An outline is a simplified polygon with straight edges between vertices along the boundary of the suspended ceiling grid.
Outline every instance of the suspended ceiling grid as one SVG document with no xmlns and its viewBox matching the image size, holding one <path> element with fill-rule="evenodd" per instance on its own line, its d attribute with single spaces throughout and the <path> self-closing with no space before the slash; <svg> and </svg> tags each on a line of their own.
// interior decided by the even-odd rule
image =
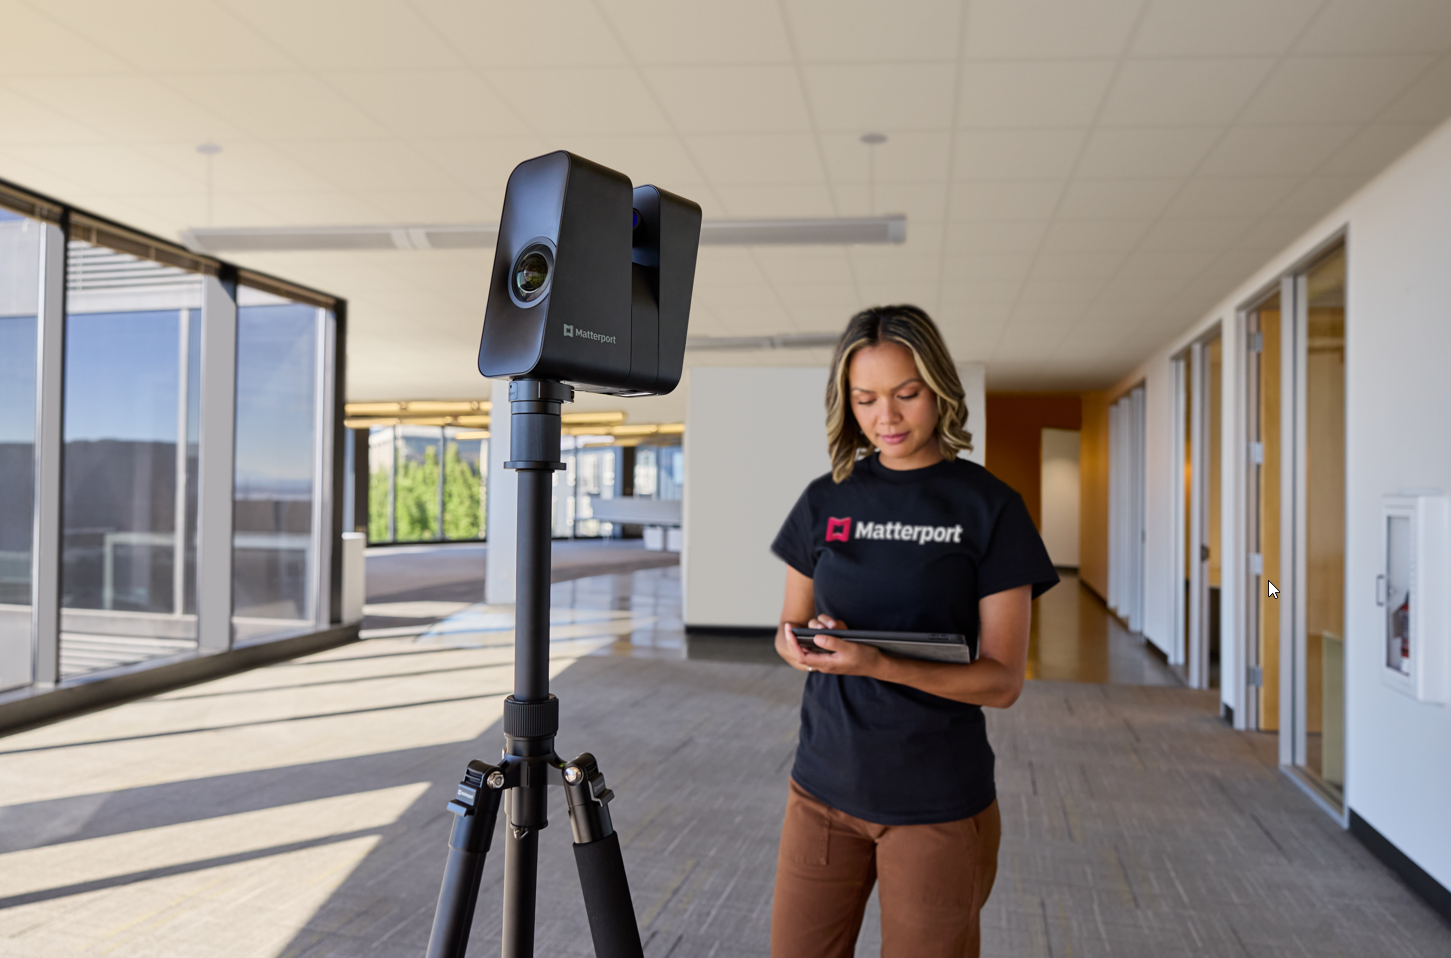
<svg viewBox="0 0 1451 958">
<path fill-rule="evenodd" d="M 987 362 L 992 388 L 1084 388 L 1110 384 L 1451 113 L 1451 5 L 1435 0 L 1094 0 L 681 3 L 579 0 L 525 6 L 470 0 L 286 0 L 157 0 L 127 4 L 89 0 L 0 1 L 8 41 L 0 66 L 0 175 L 167 236 L 189 227 L 494 221 L 508 172 L 519 159 L 564 147 L 697 199 L 713 218 L 907 213 L 908 241 L 900 247 L 703 249 L 692 332 L 706 336 L 740 336 L 836 330 L 861 305 L 911 300 L 936 314 L 960 360 Z M 473 370 L 487 256 L 461 250 L 240 255 L 242 261 L 350 298 L 352 398 L 481 397 L 486 389 Z M 820 350 L 692 355 L 690 362 L 822 362 Z M 874 152 L 858 139 L 867 131 L 889 136 Z M 223 147 L 210 161 L 195 148 L 208 141 Z"/>
</svg>

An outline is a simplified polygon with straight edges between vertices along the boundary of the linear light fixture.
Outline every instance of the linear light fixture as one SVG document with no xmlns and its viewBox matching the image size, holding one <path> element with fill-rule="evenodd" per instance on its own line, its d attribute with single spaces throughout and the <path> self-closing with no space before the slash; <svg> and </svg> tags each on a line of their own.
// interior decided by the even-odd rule
<svg viewBox="0 0 1451 958">
<path fill-rule="evenodd" d="M 752 350 L 810 348 L 830 348 L 835 346 L 840 334 L 830 333 L 806 333 L 778 335 L 734 337 L 689 337 L 686 345 L 688 350 Z"/>
<path fill-rule="evenodd" d="M 261 252 L 464 249 L 493 249 L 497 240 L 497 224 L 431 225 L 303 226 L 281 227 L 197 227 L 181 232 L 182 242 L 192 251 L 211 254 Z M 701 245 L 868 245 L 905 243 L 906 216 L 899 214 L 864 217 L 775 219 L 706 219 L 702 226 Z"/>
</svg>

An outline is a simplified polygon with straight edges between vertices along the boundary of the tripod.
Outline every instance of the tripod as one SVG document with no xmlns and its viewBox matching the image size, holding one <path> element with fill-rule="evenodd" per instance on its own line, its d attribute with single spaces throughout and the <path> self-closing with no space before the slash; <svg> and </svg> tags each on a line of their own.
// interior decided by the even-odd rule
<svg viewBox="0 0 1451 958">
<path fill-rule="evenodd" d="M 567 798 L 576 858 L 596 958 L 642 958 L 642 949 L 619 844 L 607 806 L 612 796 L 592 754 L 584 753 L 568 763 L 555 755 L 554 738 L 559 726 L 558 700 L 548 689 L 552 475 L 562 468 L 560 404 L 573 400 L 573 387 L 549 380 L 518 379 L 510 383 L 510 459 L 503 466 L 518 472 L 515 664 L 515 692 L 504 701 L 505 749 L 499 766 L 471 760 L 448 810 L 454 814 L 449 853 L 427 952 L 428 958 L 464 958 L 484 864 L 502 798 L 506 811 L 502 958 L 533 958 L 539 831 L 547 826 L 547 787 L 562 784 Z"/>
</svg>

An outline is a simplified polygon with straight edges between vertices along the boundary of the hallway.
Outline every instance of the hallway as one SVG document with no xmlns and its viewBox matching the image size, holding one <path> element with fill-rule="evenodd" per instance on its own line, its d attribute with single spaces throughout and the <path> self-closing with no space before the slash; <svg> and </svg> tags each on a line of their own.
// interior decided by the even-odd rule
<svg viewBox="0 0 1451 958">
<path fill-rule="evenodd" d="M 0 951 L 17 957 L 101 951 L 117 956 L 167 955 L 416 956 L 425 946 L 447 839 L 445 804 L 467 759 L 496 754 L 500 703 L 512 680 L 507 621 L 474 606 L 417 639 L 379 638 L 0 739 Z M 1013 709 L 988 712 L 1005 829 L 1000 874 L 984 917 L 984 955 L 1005 958 L 1084 956 L 1442 956 L 1451 946 L 1451 930 L 1283 776 L 1263 740 L 1232 731 L 1216 717 L 1216 697 L 1159 680 L 1152 655 L 1132 665 L 1133 637 L 1087 626 L 1077 653 L 1071 621 L 1092 622 L 1066 582 L 1057 610 L 1041 607 L 1034 652 L 1038 675 Z M 678 631 L 678 569 L 666 568 L 555 583 L 554 688 L 562 701 L 561 753 L 593 750 L 618 798 L 611 808 L 624 845 L 647 958 L 766 955 L 775 846 L 796 730 L 801 674 L 767 662 L 720 661 L 721 639 L 701 644 L 702 658 Z M 564 957 L 591 954 L 559 795 L 542 844 L 538 952 Z M 490 954 L 498 939 L 502 855 L 494 854 L 486 870 L 473 938 L 475 954 Z M 1118 685 L 1058 680 L 1070 659 L 1119 679 Z M 870 913 L 857 954 L 876 955 L 878 924 Z"/>
</svg>

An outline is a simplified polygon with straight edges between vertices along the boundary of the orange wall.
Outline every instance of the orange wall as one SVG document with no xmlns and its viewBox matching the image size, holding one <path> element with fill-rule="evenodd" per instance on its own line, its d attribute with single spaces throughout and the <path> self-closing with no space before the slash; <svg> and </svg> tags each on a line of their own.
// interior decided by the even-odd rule
<svg viewBox="0 0 1451 958">
<path fill-rule="evenodd" d="M 1105 392 L 1084 392 L 1082 396 L 1082 415 L 1080 457 L 1080 510 L 1079 573 L 1080 581 L 1102 597 L 1107 597 L 1108 545 L 1109 456 L 1109 394 Z"/>
<path fill-rule="evenodd" d="M 1041 528 L 1041 432 L 1042 428 L 1081 429 L 1080 395 L 1076 393 L 991 393 L 986 394 L 986 417 L 990 427 L 985 464 L 989 471 L 1020 493 L 1035 524 Z"/>
</svg>

